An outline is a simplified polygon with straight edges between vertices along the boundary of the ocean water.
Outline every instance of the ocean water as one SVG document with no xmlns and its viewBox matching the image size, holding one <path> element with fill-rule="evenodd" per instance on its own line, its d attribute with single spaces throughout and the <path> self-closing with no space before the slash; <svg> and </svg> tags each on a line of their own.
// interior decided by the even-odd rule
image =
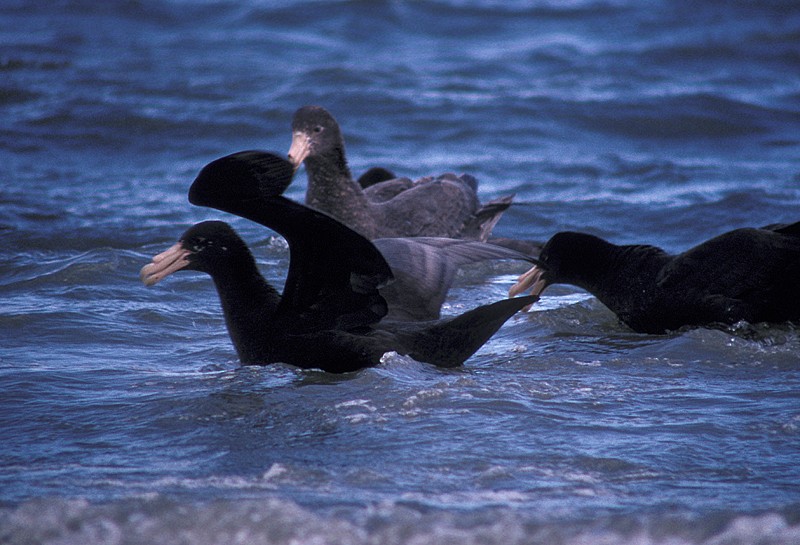
<svg viewBox="0 0 800 545">
<path fill-rule="evenodd" d="M 150 289 L 139 283 L 138 270 L 197 220 L 225 219 L 250 243 L 265 274 L 280 287 L 289 256 L 279 237 L 248 221 L 187 204 L 186 190 L 200 168 L 214 158 L 243 149 L 289 150 L 291 115 L 302 104 L 323 104 L 340 120 L 354 173 L 379 164 L 411 178 L 451 171 L 475 174 L 485 200 L 515 192 L 515 203 L 495 229 L 497 235 L 543 240 L 561 229 L 585 230 L 622 243 L 647 242 L 676 252 L 729 229 L 800 219 L 800 6 L 796 1 L 728 2 L 666 0 L 472 1 L 57 1 L 5 0 L 0 12 L 0 544 L 263 543 L 388 544 L 800 544 L 800 332 L 795 326 L 738 324 L 730 329 L 693 329 L 663 336 L 634 334 L 588 293 L 568 287 L 553 287 L 531 312 L 516 316 L 461 369 L 441 370 L 390 353 L 380 367 L 340 376 L 282 366 L 242 367 L 236 361 L 210 280 L 196 273 L 181 273 Z M 503 297 L 520 269 L 511 263 L 473 267 L 461 274 L 444 310 L 448 315 Z M 302 200 L 306 179 L 302 170 L 287 194 Z"/>
</svg>

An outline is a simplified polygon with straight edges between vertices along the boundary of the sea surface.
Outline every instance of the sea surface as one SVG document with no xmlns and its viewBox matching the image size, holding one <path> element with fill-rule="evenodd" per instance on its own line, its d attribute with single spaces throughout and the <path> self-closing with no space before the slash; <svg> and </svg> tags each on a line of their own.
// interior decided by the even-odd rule
<svg viewBox="0 0 800 545">
<path fill-rule="evenodd" d="M 461 369 L 443 370 L 389 353 L 377 368 L 340 376 L 283 366 L 239 366 L 209 277 L 186 271 L 145 289 L 138 270 L 197 220 L 229 221 L 252 247 L 264 274 L 280 288 L 290 256 L 281 238 L 254 223 L 187 203 L 187 189 L 202 165 L 243 148 L 288 152 L 292 113 L 303 104 L 325 105 L 340 122 L 355 175 L 377 164 L 413 178 L 450 171 L 475 175 L 484 200 L 515 193 L 515 203 L 496 227 L 495 234 L 542 241 L 561 229 L 589 231 L 619 243 L 650 243 L 677 252 L 732 228 L 800 220 L 800 4 L 795 0 L 334 1 L 4 0 L 0 6 L 0 544 L 599 544 L 800 544 L 800 329 L 790 325 L 739 324 L 727 329 L 691 329 L 661 336 L 634 334 L 587 292 L 554 286 L 531 312 L 517 315 Z M 517 264 L 495 263 L 463 271 L 443 311 L 449 315 L 501 298 L 521 271 Z M 306 178 L 302 168 L 287 195 L 302 201 Z"/>
</svg>

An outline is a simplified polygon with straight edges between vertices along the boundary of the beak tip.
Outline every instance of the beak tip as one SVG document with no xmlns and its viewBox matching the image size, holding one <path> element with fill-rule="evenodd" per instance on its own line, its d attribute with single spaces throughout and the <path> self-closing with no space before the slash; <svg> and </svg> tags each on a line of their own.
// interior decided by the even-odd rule
<svg viewBox="0 0 800 545">
<path fill-rule="evenodd" d="M 521 293 L 530 289 L 531 291 L 531 295 L 537 296 L 537 298 L 546 287 L 548 283 L 543 279 L 544 269 L 538 265 L 534 265 L 531 269 L 520 276 L 516 284 L 513 285 L 509 290 L 509 297 L 513 297 Z"/>
<path fill-rule="evenodd" d="M 302 162 L 303 161 L 298 161 L 296 157 L 292 154 L 288 154 L 287 156 L 287 160 L 291 163 L 294 173 L 295 172 L 299 169 Z"/>
<path fill-rule="evenodd" d="M 181 243 L 177 243 L 167 250 L 153 257 L 151 262 L 145 265 L 140 269 L 139 276 L 143 284 L 148 287 L 152 286 L 171 274 L 189 265 L 187 256 L 190 252 L 182 247 Z"/>
<path fill-rule="evenodd" d="M 150 263 L 142 267 L 139 274 L 140 281 L 147 287 L 151 286 L 155 283 L 151 275 L 150 276 L 150 271 L 153 267 L 153 263 Z"/>
</svg>

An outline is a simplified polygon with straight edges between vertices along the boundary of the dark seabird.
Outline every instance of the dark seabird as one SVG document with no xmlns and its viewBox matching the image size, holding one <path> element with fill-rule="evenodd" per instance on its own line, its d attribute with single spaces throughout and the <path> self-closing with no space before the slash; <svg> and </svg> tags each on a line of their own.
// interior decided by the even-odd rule
<svg viewBox="0 0 800 545">
<path fill-rule="evenodd" d="M 541 263 L 523 275 L 510 292 L 511 296 L 531 288 L 536 296 L 551 284 L 569 284 L 583 288 L 595 296 L 633 330 L 645 333 L 663 333 L 686 326 L 763 322 L 776 323 L 800 320 L 800 222 L 756 228 L 741 228 L 720 235 L 677 255 L 671 255 L 659 248 L 647 245 L 615 245 L 590 234 L 571 232 L 556 233 L 546 244 L 539 258 Z"/>
<path fill-rule="evenodd" d="M 476 351 L 519 309 L 534 302 L 537 296 L 517 297 L 482 306 L 456 317 L 424 322 L 394 322 L 383 319 L 387 312 L 387 304 L 378 289 L 392 280 L 391 269 L 375 247 L 366 239 L 324 214 L 277 196 L 252 199 L 271 217 L 272 227 L 287 239 L 290 250 L 290 264 L 282 295 L 268 284 L 258 270 L 253 256 L 241 238 L 225 222 L 213 221 L 200 223 L 187 230 L 177 244 L 155 257 L 141 272 L 142 279 L 148 286 L 181 269 L 202 271 L 212 277 L 220 299 L 230 337 L 242 364 L 267 364 L 281 362 L 304 368 L 316 368 L 331 372 L 348 372 L 379 364 L 383 354 L 391 351 L 442 367 L 459 366 Z M 193 199 L 201 204 L 206 194 L 203 189 L 193 186 Z"/>
<path fill-rule="evenodd" d="M 368 188 L 376 184 L 397 178 L 395 174 L 387 169 L 382 167 L 372 167 L 363 173 L 357 180 L 358 184 L 364 189 Z"/>
<path fill-rule="evenodd" d="M 440 309 L 460 267 L 469 264 L 489 260 L 517 260 L 532 261 L 526 254 L 496 245 L 469 240 L 432 237 L 411 238 L 381 238 L 373 241 L 383 258 L 388 262 L 395 280 L 379 290 L 389 306 L 387 318 L 399 320 L 427 320 L 439 318 Z M 252 150 L 234 153 L 211 162 L 202 169 L 190 191 L 190 201 L 195 204 L 214 208 L 249 219 L 280 232 L 269 207 L 259 205 L 260 199 L 279 196 L 290 183 L 293 172 L 292 164 L 272 153 Z"/>
<path fill-rule="evenodd" d="M 288 156 L 296 168 L 305 161 L 308 179 L 306 205 L 327 213 L 368 238 L 428 236 L 471 239 L 486 241 L 494 226 L 511 203 L 513 196 L 508 196 L 481 204 L 477 195 L 477 182 L 472 176 L 448 174 L 426 178 L 413 182 L 406 178 L 387 180 L 371 185 L 365 189 L 353 179 L 346 160 L 344 144 L 338 123 L 323 107 L 307 106 L 296 111 L 292 124 L 293 139 Z"/>
</svg>

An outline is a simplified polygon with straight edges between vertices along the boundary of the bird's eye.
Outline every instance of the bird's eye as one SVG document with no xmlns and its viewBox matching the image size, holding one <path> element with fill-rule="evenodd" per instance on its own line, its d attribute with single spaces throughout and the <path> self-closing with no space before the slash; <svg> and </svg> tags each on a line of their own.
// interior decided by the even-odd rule
<svg viewBox="0 0 800 545">
<path fill-rule="evenodd" d="M 198 237 L 194 242 L 192 246 L 192 252 L 199 252 L 213 245 L 213 240 L 206 239 L 205 237 Z"/>
<path fill-rule="evenodd" d="M 313 132 L 315 133 L 319 133 L 323 131 L 323 127 L 321 126 L 316 126 L 313 128 Z"/>
</svg>

